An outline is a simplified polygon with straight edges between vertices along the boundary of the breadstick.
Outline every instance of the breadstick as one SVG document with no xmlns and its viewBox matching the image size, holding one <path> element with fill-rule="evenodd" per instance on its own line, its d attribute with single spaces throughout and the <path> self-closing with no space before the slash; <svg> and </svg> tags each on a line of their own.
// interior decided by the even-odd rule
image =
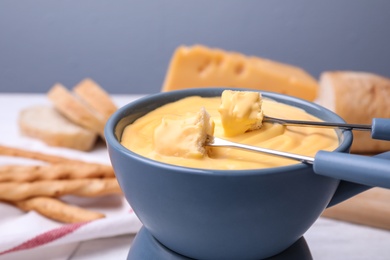
<svg viewBox="0 0 390 260">
<path fill-rule="evenodd" d="M 39 196 L 58 197 L 69 194 L 86 197 L 92 197 L 110 194 L 118 194 L 122 192 L 115 178 L 106 178 L 104 179 L 88 179 L 66 180 L 46 180 L 27 183 L 23 182 L 23 183 L 12 182 L 0 183 L 0 200 L 11 201 L 17 201 Z"/>
<path fill-rule="evenodd" d="M 111 166 L 99 164 L 91 163 L 56 163 L 58 164 L 40 165 L 10 165 L 0 166 L 0 182 L 30 182 L 40 180 L 71 179 L 98 178 L 115 177 L 114 172 Z"/>
<path fill-rule="evenodd" d="M 81 162 L 81 161 L 70 159 L 63 157 L 52 155 L 45 154 L 43 153 L 26 150 L 22 149 L 5 146 L 0 146 L 0 155 L 28 158 L 31 159 L 38 160 L 50 163 L 71 162 Z"/>
<path fill-rule="evenodd" d="M 90 221 L 106 217 L 101 213 L 88 210 L 75 206 L 70 205 L 63 202 L 59 200 L 54 198 L 44 197 L 36 197 L 29 199 L 13 203 L 22 210 L 27 211 L 34 210 L 42 215 L 54 220 L 66 223 L 72 223 Z"/>
</svg>

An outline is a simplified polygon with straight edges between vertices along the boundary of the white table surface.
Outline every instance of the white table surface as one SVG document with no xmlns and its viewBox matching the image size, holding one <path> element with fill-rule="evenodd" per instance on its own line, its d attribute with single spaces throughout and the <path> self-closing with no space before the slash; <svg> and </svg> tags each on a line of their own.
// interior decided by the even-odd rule
<svg viewBox="0 0 390 260">
<path fill-rule="evenodd" d="M 335 260 L 340 259 L 381 259 L 385 260 L 390 259 L 390 231 L 367 227 L 324 218 L 319 218 L 304 236 L 308 244 L 314 259 L 330 259 Z M 47 259 L 70 259 L 75 260 L 98 259 L 126 259 L 126 257 L 135 234 L 129 234 L 115 237 L 102 238 L 61 246 L 57 246 L 56 250 L 45 249 L 38 254 L 28 255 L 26 251 L 26 259 L 40 259 L 43 255 Z M 9 134 L 14 136 L 18 134 L 18 128 L 15 123 L 20 109 L 33 104 L 49 104 L 44 94 L 10 94 L 2 93 L 0 96 L 0 129 L 7 129 L 7 131 L 0 131 L 0 144 L 10 138 Z M 119 107 L 139 97 L 132 95 L 114 95 L 113 98 Z M 22 259 L 9 256 L 0 258 L 1 259 Z M 15 125 L 9 125 L 10 122 Z"/>
</svg>

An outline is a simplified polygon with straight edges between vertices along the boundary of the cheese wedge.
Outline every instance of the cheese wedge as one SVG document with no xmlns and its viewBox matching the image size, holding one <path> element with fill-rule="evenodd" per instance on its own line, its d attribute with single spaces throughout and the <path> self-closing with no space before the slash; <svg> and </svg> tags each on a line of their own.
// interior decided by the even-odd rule
<svg viewBox="0 0 390 260">
<path fill-rule="evenodd" d="M 219 49 L 213 49 L 200 45 L 196 45 L 192 47 L 181 46 L 177 48 L 171 60 L 166 76 L 162 91 L 168 91 L 189 88 L 212 87 L 230 87 L 256 89 L 275 92 L 294 96 L 312 101 L 316 98 L 318 89 L 318 82 L 304 70 L 298 67 L 258 57 L 253 57 L 247 56 L 234 52 L 229 52 Z"/>
</svg>

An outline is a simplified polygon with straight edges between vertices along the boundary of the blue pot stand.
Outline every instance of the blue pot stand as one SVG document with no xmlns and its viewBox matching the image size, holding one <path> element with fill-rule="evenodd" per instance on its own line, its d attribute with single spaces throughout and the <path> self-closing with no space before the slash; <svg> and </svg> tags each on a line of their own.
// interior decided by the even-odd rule
<svg viewBox="0 0 390 260">
<path fill-rule="evenodd" d="M 175 252 L 169 249 L 162 244 L 150 234 L 148 230 L 144 227 L 142 227 L 134 239 L 127 257 L 127 260 L 160 260 L 158 259 L 167 260 L 191 260 L 191 258 L 186 257 Z M 298 241 L 284 251 L 279 254 L 266 259 L 271 260 L 288 260 L 292 259 L 309 260 L 313 259 L 309 248 L 303 236 Z"/>
</svg>

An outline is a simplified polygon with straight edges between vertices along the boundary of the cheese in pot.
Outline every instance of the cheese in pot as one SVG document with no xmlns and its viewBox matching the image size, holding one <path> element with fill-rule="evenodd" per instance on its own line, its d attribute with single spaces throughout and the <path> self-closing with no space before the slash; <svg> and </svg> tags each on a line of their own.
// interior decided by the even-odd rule
<svg viewBox="0 0 390 260">
<path fill-rule="evenodd" d="M 156 130 L 161 124 L 162 120 L 184 120 L 195 116 L 203 106 L 214 123 L 214 136 L 241 143 L 252 145 L 309 156 L 314 156 L 318 150 L 324 150 L 333 151 L 338 145 L 338 137 L 333 129 L 285 126 L 264 122 L 260 129 L 233 136 L 225 136 L 219 111 L 221 101 L 221 97 L 207 97 L 191 96 L 165 105 L 148 113 L 125 128 L 120 143 L 130 150 L 145 157 L 165 163 L 195 168 L 230 170 L 276 167 L 299 163 L 296 161 L 274 156 L 231 148 L 219 147 L 208 148 L 208 153 L 204 156 L 173 156 L 161 151 L 161 142 L 166 142 L 160 138 L 154 139 Z M 264 114 L 272 117 L 303 120 L 320 120 L 300 109 L 268 99 L 262 99 L 262 110 Z M 160 148 L 156 150 L 156 144 Z M 166 135 L 171 134 L 167 131 Z"/>
</svg>

